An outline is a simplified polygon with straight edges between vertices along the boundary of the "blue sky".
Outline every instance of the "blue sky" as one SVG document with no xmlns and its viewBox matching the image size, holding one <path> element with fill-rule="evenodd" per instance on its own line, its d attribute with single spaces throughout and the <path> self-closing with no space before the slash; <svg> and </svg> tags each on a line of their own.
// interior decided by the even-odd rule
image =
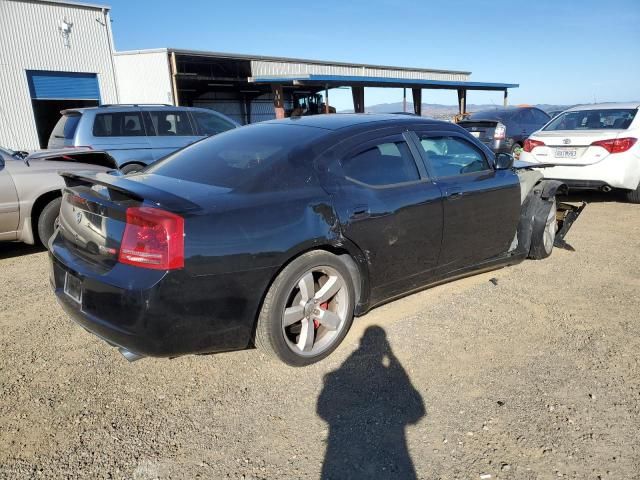
<svg viewBox="0 0 640 480">
<path fill-rule="evenodd" d="M 106 0 L 112 7 L 113 32 L 117 50 L 169 47 L 368 63 L 472 71 L 472 80 L 519 83 L 521 87 L 510 92 L 510 103 L 545 103 L 566 104 L 609 101 L 640 100 L 640 0 L 543 0 L 531 1 L 479 0 L 415 1 L 395 2 L 390 0 L 305 2 L 301 1 L 244 1 Z M 398 89 L 366 89 L 366 105 L 401 100 L 402 92 Z M 455 92 L 423 91 L 423 102 L 455 104 L 457 100 Z M 469 93 L 469 103 L 502 103 L 502 93 Z M 330 92 L 331 104 L 343 109 L 351 106 L 349 90 Z"/>
</svg>

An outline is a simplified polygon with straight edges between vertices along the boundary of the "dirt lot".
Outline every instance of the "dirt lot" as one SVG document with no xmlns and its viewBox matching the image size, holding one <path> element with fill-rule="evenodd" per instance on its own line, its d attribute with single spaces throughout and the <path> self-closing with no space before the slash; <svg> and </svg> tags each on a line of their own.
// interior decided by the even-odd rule
<svg viewBox="0 0 640 480">
<path fill-rule="evenodd" d="M 256 351 L 165 360 L 147 359 L 129 365 L 117 352 L 69 321 L 58 307 L 48 287 L 46 253 L 18 245 L 0 245 L 0 478 L 378 478 L 411 478 L 475 479 L 482 478 L 549 479 L 553 478 L 606 479 L 640 479 L 640 206 L 594 201 L 586 209 L 566 238 L 576 251 L 555 250 L 551 259 L 523 264 L 438 287 L 384 306 L 356 321 L 344 344 L 329 359 L 306 369 L 293 369 L 269 362 Z"/>
</svg>

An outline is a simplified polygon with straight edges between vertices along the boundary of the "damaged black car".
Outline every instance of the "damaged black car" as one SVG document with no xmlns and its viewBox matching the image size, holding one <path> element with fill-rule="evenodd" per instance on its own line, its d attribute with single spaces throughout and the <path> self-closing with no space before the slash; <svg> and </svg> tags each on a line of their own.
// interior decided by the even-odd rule
<svg viewBox="0 0 640 480">
<path fill-rule="evenodd" d="M 130 176 L 67 172 L 58 228 L 50 242 L 51 282 L 60 304 L 77 323 L 119 349 L 129 359 L 212 353 L 256 347 L 292 366 L 316 363 L 337 348 L 348 332 L 354 318 L 383 303 L 442 282 L 551 254 L 558 229 L 556 194 L 564 189 L 562 182 L 545 180 L 535 169 L 514 169 L 512 155 L 495 153 L 456 124 L 409 116 L 387 115 L 322 115 L 265 122 L 229 131 L 187 147 Z"/>
</svg>

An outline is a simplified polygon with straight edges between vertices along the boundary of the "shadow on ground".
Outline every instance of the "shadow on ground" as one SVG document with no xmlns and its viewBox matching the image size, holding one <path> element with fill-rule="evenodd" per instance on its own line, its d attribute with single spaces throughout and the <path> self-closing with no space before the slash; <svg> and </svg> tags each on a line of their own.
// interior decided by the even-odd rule
<svg viewBox="0 0 640 480">
<path fill-rule="evenodd" d="M 621 202 L 626 203 L 625 194 L 619 191 L 613 191 L 606 193 L 598 191 L 587 191 L 572 191 L 567 195 L 559 196 L 558 199 L 564 202 L 580 202 L 584 201 L 588 203 Z"/>
<path fill-rule="evenodd" d="M 36 245 L 30 245 L 22 243 L 14 242 L 0 242 L 0 259 L 7 259 L 15 257 L 37 253 L 45 252 L 46 250 L 44 247 Z"/>
<path fill-rule="evenodd" d="M 406 372 L 392 351 L 384 330 L 377 326 L 371 326 L 365 331 L 358 349 L 335 371 L 326 375 L 323 389 L 318 399 L 317 412 L 329 425 L 329 436 L 321 479 L 413 479 L 417 476 L 408 450 L 405 431 L 406 426 L 417 423 L 426 413 L 423 400 L 412 384 Z"/>
</svg>

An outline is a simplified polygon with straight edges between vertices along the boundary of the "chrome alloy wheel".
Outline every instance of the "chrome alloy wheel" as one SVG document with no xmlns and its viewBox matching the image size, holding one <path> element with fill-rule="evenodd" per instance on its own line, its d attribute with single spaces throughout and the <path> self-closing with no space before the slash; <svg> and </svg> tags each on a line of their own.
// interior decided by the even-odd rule
<svg viewBox="0 0 640 480">
<path fill-rule="evenodd" d="M 319 266 L 312 269 L 303 274 L 290 292 L 282 314 L 282 331 L 288 347 L 295 353 L 302 356 L 314 356 L 331 347 L 345 327 L 348 314 L 348 293 L 344 278 L 333 268 L 326 266 Z"/>
<path fill-rule="evenodd" d="M 548 215 L 543 235 L 543 239 L 544 247 L 546 252 L 550 253 L 553 247 L 557 231 L 556 206 L 556 201 L 554 198 L 553 204 Z"/>
</svg>

